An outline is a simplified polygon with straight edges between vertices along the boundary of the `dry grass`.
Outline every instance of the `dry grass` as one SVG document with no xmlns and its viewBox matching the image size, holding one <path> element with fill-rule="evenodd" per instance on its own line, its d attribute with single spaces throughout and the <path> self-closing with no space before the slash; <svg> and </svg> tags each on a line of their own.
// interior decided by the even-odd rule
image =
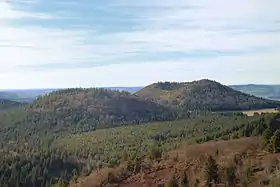
<svg viewBox="0 0 280 187">
<path fill-rule="evenodd" d="M 205 161 L 208 155 L 212 155 L 218 163 L 221 170 L 221 175 L 224 175 L 224 169 L 234 163 L 237 168 L 236 173 L 239 178 L 239 181 L 250 182 L 249 187 L 264 187 L 268 180 L 270 184 L 273 187 L 280 181 L 274 176 L 276 171 L 280 170 L 280 165 L 277 160 L 280 156 L 278 155 L 273 155 L 261 150 L 260 141 L 258 138 L 243 138 L 241 139 L 226 141 L 215 141 L 183 147 L 165 154 L 159 162 L 146 160 L 142 162 L 143 168 L 140 173 L 130 173 L 126 171 L 125 167 L 111 168 L 105 168 L 100 170 L 99 172 L 95 171 L 88 177 L 79 183 L 78 187 L 91 187 L 98 186 L 101 184 L 106 184 L 106 186 L 133 187 L 140 187 L 147 186 L 156 187 L 160 184 L 166 184 L 174 175 L 179 181 L 184 171 L 187 171 L 191 187 L 197 182 L 199 182 L 199 187 L 204 187 L 204 167 Z M 245 176 L 244 173 L 249 169 L 251 173 L 249 176 Z M 225 184 L 221 184 L 220 186 L 225 186 Z M 245 186 L 240 184 L 239 186 Z"/>
<path fill-rule="evenodd" d="M 124 166 L 120 166 L 116 168 L 104 168 L 100 170 L 96 170 L 92 172 L 89 176 L 79 180 L 78 184 L 71 184 L 70 187 L 96 187 L 103 186 L 107 184 L 111 184 L 111 185 L 119 183 L 123 180 L 125 179 L 128 174 L 125 167 Z"/>
<path fill-rule="evenodd" d="M 274 109 L 261 109 L 259 110 L 255 110 L 243 111 L 243 113 L 249 116 L 253 116 L 255 112 L 256 113 L 260 114 L 263 113 L 279 113 L 279 111 Z"/>
</svg>

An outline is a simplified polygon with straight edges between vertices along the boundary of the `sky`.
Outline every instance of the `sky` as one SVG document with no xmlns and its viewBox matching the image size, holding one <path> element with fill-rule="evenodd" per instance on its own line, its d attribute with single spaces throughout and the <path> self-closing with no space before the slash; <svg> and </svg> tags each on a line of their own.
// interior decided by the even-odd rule
<svg viewBox="0 0 280 187">
<path fill-rule="evenodd" d="M 280 0 L 237 0 L 233 1 L 217 0 L 144 0 L 139 1 L 129 0 L 8 0 L 0 0 L 0 89 L 53 88 L 115 86 L 144 86 L 154 82 L 163 81 L 190 81 L 205 78 L 216 80 L 224 84 L 245 84 L 249 83 L 264 84 L 280 84 Z"/>
</svg>

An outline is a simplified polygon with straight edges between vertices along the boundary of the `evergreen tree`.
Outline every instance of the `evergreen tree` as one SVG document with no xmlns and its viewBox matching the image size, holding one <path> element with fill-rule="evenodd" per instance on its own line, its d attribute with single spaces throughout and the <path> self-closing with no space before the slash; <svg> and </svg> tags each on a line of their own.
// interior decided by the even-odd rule
<svg viewBox="0 0 280 187">
<path fill-rule="evenodd" d="M 235 167 L 232 165 L 226 168 L 226 178 L 227 186 L 230 187 L 235 187 L 237 182 L 237 178 L 235 172 Z"/>
<path fill-rule="evenodd" d="M 218 165 L 215 160 L 212 156 L 209 156 L 207 159 L 207 160 L 205 164 L 205 168 L 206 180 L 208 187 L 212 187 L 214 184 L 218 184 L 219 182 L 219 172 Z"/>
<path fill-rule="evenodd" d="M 270 140 L 269 145 L 269 151 L 275 153 L 279 153 L 280 151 L 280 129 L 279 129 L 277 130 L 276 130 Z"/>
<path fill-rule="evenodd" d="M 262 144 L 265 146 L 269 143 L 272 133 L 271 134 L 271 130 L 272 129 L 268 128 L 263 132 L 262 137 Z"/>
<path fill-rule="evenodd" d="M 183 174 L 181 181 L 181 187 L 189 187 L 189 180 L 186 172 L 186 170 Z"/>
</svg>

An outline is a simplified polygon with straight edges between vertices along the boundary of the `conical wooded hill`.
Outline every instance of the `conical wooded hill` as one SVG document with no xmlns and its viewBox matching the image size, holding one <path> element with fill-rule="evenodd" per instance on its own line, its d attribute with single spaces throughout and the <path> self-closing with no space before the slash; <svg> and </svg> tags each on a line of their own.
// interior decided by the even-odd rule
<svg viewBox="0 0 280 187">
<path fill-rule="evenodd" d="M 227 86 L 221 84 L 215 81 L 204 79 L 198 81 L 177 83 L 179 82 L 161 82 L 150 85 L 138 91 L 135 95 L 141 98 L 159 103 L 165 106 L 190 110 L 197 109 L 205 109 L 217 111 L 234 110 L 244 110 L 266 108 L 272 108 L 280 106 L 280 102 L 265 99 L 246 94 L 242 92 L 233 89 Z"/>
</svg>

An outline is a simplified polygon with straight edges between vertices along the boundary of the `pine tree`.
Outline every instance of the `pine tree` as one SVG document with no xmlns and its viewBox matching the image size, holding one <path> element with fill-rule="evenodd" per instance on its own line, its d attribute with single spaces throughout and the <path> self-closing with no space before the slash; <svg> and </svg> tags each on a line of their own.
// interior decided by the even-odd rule
<svg viewBox="0 0 280 187">
<path fill-rule="evenodd" d="M 230 187 L 235 187 L 237 182 L 237 180 L 235 172 L 235 167 L 232 165 L 227 168 L 226 169 L 226 178 L 227 186 Z"/>
<path fill-rule="evenodd" d="M 186 170 L 183 174 L 181 181 L 181 187 L 189 187 L 189 180 L 186 172 Z"/>
<path fill-rule="evenodd" d="M 212 187 L 213 184 L 218 184 L 219 182 L 219 174 L 218 174 L 219 172 L 218 165 L 212 156 L 209 156 L 207 159 L 206 163 L 205 164 L 205 170 L 207 185 L 210 187 Z"/>
<path fill-rule="evenodd" d="M 271 131 L 271 130 L 272 129 L 268 128 L 263 132 L 262 137 L 262 144 L 265 146 L 268 144 L 272 134 Z"/>
<path fill-rule="evenodd" d="M 279 129 L 277 130 L 276 130 L 270 140 L 269 145 L 269 151 L 275 153 L 279 153 L 280 151 L 280 129 Z"/>
</svg>

